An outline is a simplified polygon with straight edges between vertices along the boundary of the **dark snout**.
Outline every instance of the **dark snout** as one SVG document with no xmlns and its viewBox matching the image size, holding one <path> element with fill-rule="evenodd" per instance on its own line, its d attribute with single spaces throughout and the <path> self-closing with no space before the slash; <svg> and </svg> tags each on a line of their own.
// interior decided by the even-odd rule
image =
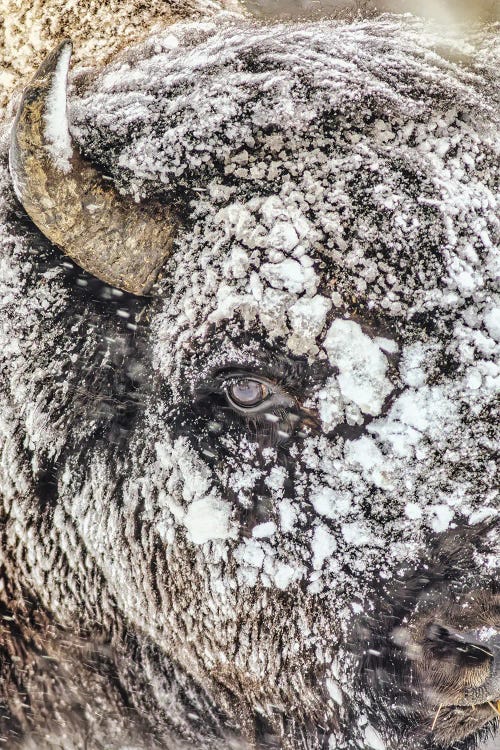
<svg viewBox="0 0 500 750">
<path fill-rule="evenodd" d="M 438 698 L 453 700 L 454 705 L 467 706 L 500 701 L 500 630 L 493 626 L 485 625 L 479 628 L 462 632 L 451 629 L 439 623 L 432 623 L 427 627 L 424 641 L 422 645 L 422 669 L 426 674 L 426 681 L 430 683 L 427 688 Z"/>
<path fill-rule="evenodd" d="M 383 594 L 377 602 L 377 621 L 365 621 L 353 641 L 364 648 L 360 672 L 361 684 L 379 704 L 383 701 L 392 727 L 398 729 L 410 748 L 444 750 L 473 747 L 500 729 L 500 585 L 494 569 L 484 563 L 482 552 L 486 550 L 489 559 L 500 551 L 500 535 L 496 521 L 479 526 L 462 526 L 441 537 L 429 539 L 426 553 L 416 569 L 410 570 L 397 581 L 383 589 Z"/>
<path fill-rule="evenodd" d="M 445 748 L 486 726 L 500 719 L 500 595 L 486 589 L 473 591 L 445 602 L 440 606 L 432 594 L 424 606 L 418 608 L 406 626 L 393 635 L 403 649 L 410 664 L 421 702 L 422 728 Z"/>
</svg>

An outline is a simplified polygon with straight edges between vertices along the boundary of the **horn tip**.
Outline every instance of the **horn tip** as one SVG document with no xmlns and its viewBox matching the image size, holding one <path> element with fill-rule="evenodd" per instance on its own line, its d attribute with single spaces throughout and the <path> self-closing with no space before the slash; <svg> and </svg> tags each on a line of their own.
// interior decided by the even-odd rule
<svg viewBox="0 0 500 750">
<path fill-rule="evenodd" d="M 73 44 L 70 39 L 64 39 L 47 55 L 36 72 L 31 83 L 35 83 L 44 78 L 48 75 L 52 75 L 59 66 L 64 68 L 66 72 L 69 68 L 69 64 L 72 52 Z"/>
<path fill-rule="evenodd" d="M 68 55 L 68 65 L 72 54 L 73 48 L 73 41 L 69 38 L 64 38 L 55 49 L 55 54 L 58 60 L 64 55 Z"/>
<path fill-rule="evenodd" d="M 70 40 L 63 40 L 51 55 L 51 68 L 47 80 L 48 88 L 44 101 L 44 135 L 46 147 L 52 158 L 55 166 L 67 174 L 71 168 L 70 162 L 73 152 L 67 114 L 67 80 L 71 56 L 72 46 Z"/>
<path fill-rule="evenodd" d="M 71 39 L 64 39 L 47 56 L 24 91 L 13 127 L 9 152 L 9 165 L 17 196 L 21 201 L 22 185 L 27 179 L 27 171 L 32 172 L 29 163 L 44 161 L 48 156 L 52 167 L 64 173 L 71 171 L 71 162 L 73 151 L 67 116 L 66 95 L 67 81 L 72 49 Z"/>
</svg>

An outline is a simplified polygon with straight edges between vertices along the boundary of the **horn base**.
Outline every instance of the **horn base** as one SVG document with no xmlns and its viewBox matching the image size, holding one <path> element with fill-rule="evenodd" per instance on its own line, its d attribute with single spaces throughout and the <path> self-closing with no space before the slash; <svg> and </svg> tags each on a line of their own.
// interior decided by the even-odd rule
<svg viewBox="0 0 500 750">
<path fill-rule="evenodd" d="M 170 252 L 177 223 L 171 210 L 160 204 L 137 204 L 129 197 L 120 195 L 91 164 L 82 158 L 66 133 L 69 146 L 62 161 L 53 157 L 56 145 L 48 132 L 47 121 L 55 115 L 49 108 L 65 113 L 66 102 L 65 85 L 60 87 L 61 66 L 64 62 L 63 55 L 67 56 L 65 79 L 69 62 L 68 42 L 63 42 L 44 62 L 24 93 L 13 130 L 10 151 L 10 168 L 16 193 L 29 216 L 48 239 L 85 270 L 108 284 L 133 294 L 143 295 L 149 292 Z M 63 102 L 54 100 L 58 96 L 64 97 Z"/>
</svg>

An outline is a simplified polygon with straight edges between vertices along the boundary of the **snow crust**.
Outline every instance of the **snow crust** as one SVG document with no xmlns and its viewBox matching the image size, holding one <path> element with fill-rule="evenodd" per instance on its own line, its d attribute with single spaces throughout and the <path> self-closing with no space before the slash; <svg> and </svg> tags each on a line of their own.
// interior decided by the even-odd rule
<svg viewBox="0 0 500 750">
<path fill-rule="evenodd" d="M 324 346 L 333 366 L 339 369 L 337 380 L 341 393 L 345 400 L 353 402 L 365 413 L 375 415 L 380 413 L 385 398 L 393 388 L 386 377 L 387 365 L 387 359 L 378 346 L 362 330 L 359 324 L 353 321 L 336 319 L 332 324 L 324 340 Z"/>
</svg>

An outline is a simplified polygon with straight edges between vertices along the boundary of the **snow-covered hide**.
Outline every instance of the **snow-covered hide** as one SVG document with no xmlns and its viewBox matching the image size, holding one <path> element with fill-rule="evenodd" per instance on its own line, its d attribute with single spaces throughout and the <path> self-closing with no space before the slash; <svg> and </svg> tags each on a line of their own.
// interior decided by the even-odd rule
<svg viewBox="0 0 500 750">
<path fill-rule="evenodd" d="M 406 17 L 343 25 L 334 22 L 262 26 L 224 14 L 208 22 L 177 25 L 126 53 L 103 70 L 74 75 L 69 97 L 71 132 L 82 153 L 138 201 L 159 201 L 174 206 L 180 222 L 173 252 L 149 298 L 138 299 L 104 285 L 78 269 L 40 234 L 14 197 L 7 171 L 6 138 L 2 147 L 0 265 L 0 467 L 2 584 L 3 732 L 11 748 L 238 747 L 313 749 L 472 748 L 497 727 L 495 695 L 479 692 L 498 670 L 498 499 L 493 488 L 500 315 L 494 286 L 498 268 L 498 50 L 493 32 L 456 40 Z M 472 634 L 484 646 L 455 647 Z"/>
</svg>

